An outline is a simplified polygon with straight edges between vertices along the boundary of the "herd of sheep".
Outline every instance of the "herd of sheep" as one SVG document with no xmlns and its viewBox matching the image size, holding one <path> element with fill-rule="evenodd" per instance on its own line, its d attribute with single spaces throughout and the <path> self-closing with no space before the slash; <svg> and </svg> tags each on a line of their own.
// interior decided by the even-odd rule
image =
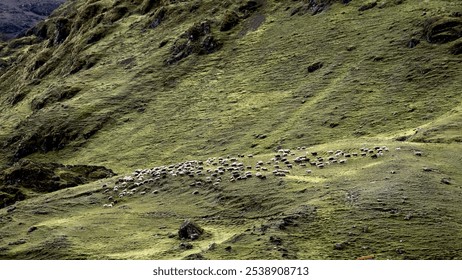
<svg viewBox="0 0 462 280">
<path fill-rule="evenodd" d="M 254 177 L 260 180 L 264 180 L 269 176 L 283 177 L 290 175 L 294 168 L 300 169 L 307 176 L 313 172 L 312 168 L 322 169 L 338 164 L 342 165 L 352 158 L 368 157 L 374 159 L 385 155 L 390 150 L 385 146 L 376 146 L 372 148 L 363 147 L 354 151 L 331 150 L 323 152 L 309 151 L 304 147 L 299 147 L 295 150 L 285 149 L 278 150 L 272 157 L 265 160 L 264 156 L 256 156 L 252 154 L 211 158 L 204 160 L 193 160 L 180 163 L 146 169 L 138 169 L 129 176 L 119 178 L 113 187 L 103 184 L 103 193 L 108 196 L 109 203 L 103 205 L 103 207 L 112 207 L 121 198 L 136 195 L 146 195 L 148 191 L 153 194 L 159 193 L 159 189 L 152 189 L 152 187 L 159 185 L 160 181 L 169 179 L 173 180 L 176 177 L 189 177 L 188 184 L 192 187 L 200 187 L 206 185 L 217 187 L 225 180 L 232 182 L 250 179 Z M 192 194 L 198 194 L 197 190 Z"/>
</svg>

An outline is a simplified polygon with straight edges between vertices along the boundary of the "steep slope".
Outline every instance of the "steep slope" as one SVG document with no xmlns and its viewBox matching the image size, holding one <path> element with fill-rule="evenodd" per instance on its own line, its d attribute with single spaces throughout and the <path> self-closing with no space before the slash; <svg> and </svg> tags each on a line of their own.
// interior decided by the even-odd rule
<svg viewBox="0 0 462 280">
<path fill-rule="evenodd" d="M 39 0 L 3 0 L 0 4 L 0 39 L 10 39 L 24 32 L 35 25 L 38 21 L 42 20 L 53 12 L 53 11 L 66 0 L 45 0 L 47 1 Z"/>
<path fill-rule="evenodd" d="M 171 178 L 144 191 L 161 190 L 162 195 L 136 196 L 109 210 L 100 208 L 111 196 L 96 183 L 20 202 L 16 210 L 2 210 L 3 232 L 27 232 L 26 226 L 38 225 L 43 231 L 23 244 L 9 246 L 15 236 L 5 237 L 4 258 L 39 258 L 45 249 L 44 258 L 180 258 L 191 254 L 175 247 L 179 240 L 166 236 L 187 217 L 205 219 L 210 236 L 199 240 L 197 253 L 209 258 L 265 258 L 268 246 L 280 248 L 269 258 L 352 258 L 373 254 L 380 258 L 460 258 L 460 244 L 455 240 L 451 249 L 444 238 L 457 238 L 460 195 L 460 153 L 462 10 L 461 1 L 289 1 L 153 1 L 90 1 L 69 1 L 23 37 L 0 46 L 1 161 L 5 169 L 22 159 L 76 165 L 84 164 L 105 166 L 120 174 L 192 160 L 252 154 L 267 163 L 280 148 L 308 147 L 308 151 L 321 150 L 326 161 L 329 149 L 360 153 L 360 147 L 388 146 L 392 152 L 375 163 L 369 154 L 364 160 L 319 170 L 313 177 L 300 165 L 287 177 L 272 176 L 273 162 L 268 169 L 268 180 L 263 183 L 255 178 L 234 184 L 224 174 L 216 188 L 210 187 L 204 195 L 191 195 L 190 181 Z M 102 249 L 102 240 L 116 241 L 102 230 L 90 237 L 87 231 L 95 225 L 85 223 L 83 232 L 77 231 L 85 213 L 92 213 L 95 224 L 108 226 L 120 213 L 127 224 L 119 233 L 131 237 L 133 227 L 141 232 L 131 246 Z M 151 251 L 142 251 L 151 241 L 153 229 L 162 245 Z M 66 242 L 65 250 L 46 251 L 45 242 Z M 297 227 L 279 228 L 278 223 L 286 218 L 300 220 Z M 41 207 L 52 207 L 45 216 L 27 216 Z M 238 251 L 223 250 L 238 241 Z M 166 224 L 157 232 L 150 223 Z M 52 231 L 56 240 L 42 241 Z M 213 242 L 219 251 L 205 249 Z M 266 229 L 270 230 L 271 240 L 265 240 Z M 244 163 L 255 169 L 255 161 Z M 19 227 L 9 222 L 22 221 Z M 406 238 L 413 242 L 400 245 Z M 63 218 L 73 212 L 73 218 Z M 311 230 L 309 238 L 303 234 Z"/>
</svg>

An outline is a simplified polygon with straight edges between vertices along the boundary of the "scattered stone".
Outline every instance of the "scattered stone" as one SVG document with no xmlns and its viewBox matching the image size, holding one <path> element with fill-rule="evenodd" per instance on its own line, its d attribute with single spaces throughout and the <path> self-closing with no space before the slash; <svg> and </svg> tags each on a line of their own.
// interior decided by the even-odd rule
<svg viewBox="0 0 462 280">
<path fill-rule="evenodd" d="M 227 246 L 226 248 L 225 246 L 225 251 L 229 252 L 233 249 L 232 248 L 231 246 Z"/>
</svg>

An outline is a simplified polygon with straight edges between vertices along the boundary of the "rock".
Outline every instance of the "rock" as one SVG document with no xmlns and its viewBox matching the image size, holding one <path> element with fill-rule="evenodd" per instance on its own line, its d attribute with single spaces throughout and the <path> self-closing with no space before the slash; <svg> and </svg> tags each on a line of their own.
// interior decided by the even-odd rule
<svg viewBox="0 0 462 280">
<path fill-rule="evenodd" d="M 337 243 L 334 245 L 334 249 L 337 250 L 341 250 L 345 249 L 346 245 L 346 244 L 342 242 L 343 243 Z"/>
<path fill-rule="evenodd" d="M 232 11 L 228 12 L 227 12 L 224 16 L 221 23 L 220 30 L 222 32 L 231 30 L 232 28 L 239 24 L 240 19 L 236 12 Z"/>
<path fill-rule="evenodd" d="M 246 3 L 244 4 L 239 7 L 238 10 L 243 16 L 245 18 L 249 17 L 255 11 L 262 5 L 257 2 L 259 1 L 250 0 Z"/>
<path fill-rule="evenodd" d="M 451 181 L 447 178 L 443 178 L 442 177 L 441 182 L 448 185 L 451 185 Z"/>
<path fill-rule="evenodd" d="M 50 192 L 91 182 L 100 179 L 111 177 L 115 175 L 112 170 L 97 166 L 75 165 L 64 165 L 57 163 L 46 163 L 36 162 L 26 159 L 22 159 L 14 164 L 13 166 L 3 171 L 4 180 L 6 183 L 19 188 L 24 188 L 39 192 Z"/>
<path fill-rule="evenodd" d="M 170 56 L 165 62 L 166 65 L 171 65 L 176 63 L 194 53 L 202 55 L 210 54 L 220 49 L 222 45 L 211 33 L 211 23 L 208 21 L 204 21 L 196 23 L 192 26 L 179 37 L 174 43 L 171 48 L 170 52 Z"/>
<path fill-rule="evenodd" d="M 409 220 L 413 217 L 412 214 L 407 214 L 404 218 L 404 220 Z"/>
<path fill-rule="evenodd" d="M 204 230 L 199 226 L 190 220 L 185 220 L 181 226 L 178 232 L 178 235 L 180 239 L 189 239 L 194 240 L 199 238 L 204 232 Z"/>
<path fill-rule="evenodd" d="M 33 226 L 28 229 L 28 233 L 31 233 L 39 228 L 35 227 L 37 226 Z"/>
<path fill-rule="evenodd" d="M 408 41 L 407 46 L 409 48 L 413 48 L 417 46 L 420 42 L 418 39 L 412 38 L 412 39 Z"/>
<path fill-rule="evenodd" d="M 322 68 L 323 67 L 323 63 L 321 62 L 318 62 L 311 64 L 307 69 L 309 73 L 315 72 L 316 71 Z"/>
<path fill-rule="evenodd" d="M 221 42 L 220 42 L 211 35 L 207 35 L 202 41 L 200 47 L 201 47 L 199 51 L 198 50 L 198 54 L 202 55 L 205 54 L 210 54 L 216 51 L 221 48 L 222 44 Z"/>
<path fill-rule="evenodd" d="M 462 54 L 462 42 L 458 42 L 454 44 L 450 49 L 451 54 L 455 55 L 459 55 Z"/>
<path fill-rule="evenodd" d="M 282 244 L 282 239 L 280 237 L 270 236 L 269 241 L 273 244 L 277 246 L 283 245 Z"/>
<path fill-rule="evenodd" d="M 216 249 L 216 243 L 213 243 L 208 246 L 208 250 L 212 251 Z"/>
<path fill-rule="evenodd" d="M 368 3 L 364 5 L 362 5 L 359 9 L 358 7 L 358 11 L 360 11 L 360 12 L 368 10 L 374 8 L 376 5 L 377 7 L 377 2 L 372 2 Z"/>
<path fill-rule="evenodd" d="M 14 211 L 15 209 L 16 211 L 16 206 L 11 206 L 7 208 L 7 213 L 10 213 Z"/>
<path fill-rule="evenodd" d="M 355 50 L 356 48 L 356 46 L 352 45 L 350 45 L 346 47 L 346 50 L 350 52 Z"/>
<path fill-rule="evenodd" d="M 192 240 L 196 240 L 200 237 L 199 234 L 195 233 L 193 235 L 192 233 L 190 237 L 191 239 Z"/>
<path fill-rule="evenodd" d="M 193 245 L 188 243 L 181 243 L 179 246 L 179 248 L 185 250 L 189 250 L 193 248 Z"/>
<path fill-rule="evenodd" d="M 149 28 L 153 29 L 160 25 L 164 20 L 165 20 L 167 11 L 165 7 L 160 7 L 155 13 L 153 17 L 153 19 L 149 26 Z"/>
<path fill-rule="evenodd" d="M 19 240 L 12 242 L 8 243 L 9 246 L 13 246 L 25 244 L 27 241 L 23 239 L 19 239 Z"/>
</svg>

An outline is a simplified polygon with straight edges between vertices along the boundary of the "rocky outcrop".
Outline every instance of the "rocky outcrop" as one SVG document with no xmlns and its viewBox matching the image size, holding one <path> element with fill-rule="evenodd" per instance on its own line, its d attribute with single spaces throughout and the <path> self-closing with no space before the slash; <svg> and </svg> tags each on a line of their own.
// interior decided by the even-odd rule
<svg viewBox="0 0 462 280">
<path fill-rule="evenodd" d="M 101 166 L 81 165 L 65 165 L 57 163 L 44 163 L 23 159 L 3 171 L 0 175 L 0 208 L 8 206 L 16 202 L 28 198 L 25 194 L 24 190 L 41 193 L 47 193 L 88 183 L 97 180 L 117 175 L 111 170 Z"/>
</svg>

